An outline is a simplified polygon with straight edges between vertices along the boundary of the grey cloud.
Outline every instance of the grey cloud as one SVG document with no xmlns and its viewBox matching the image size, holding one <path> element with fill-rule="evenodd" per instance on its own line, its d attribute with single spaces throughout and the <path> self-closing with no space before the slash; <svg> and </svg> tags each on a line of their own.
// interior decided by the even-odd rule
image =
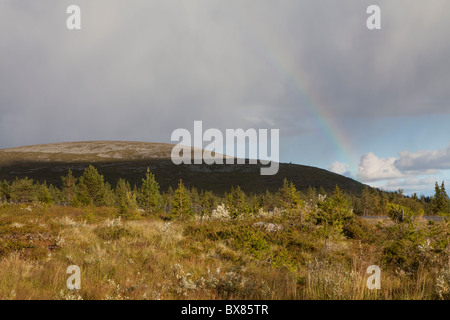
<svg viewBox="0 0 450 320">
<path fill-rule="evenodd" d="M 312 130 L 311 121 L 315 116 L 313 108 L 320 107 L 322 114 L 340 117 L 357 116 L 365 118 L 403 114 L 449 113 L 450 44 L 447 40 L 449 2 L 445 0 L 426 1 L 411 6 L 409 1 L 378 1 L 382 9 L 382 31 L 370 32 L 365 27 L 365 10 L 372 1 L 307 1 L 289 0 L 278 2 L 272 0 L 244 1 L 235 0 L 149 1 L 87 0 L 47 2 L 18 0 L 2 1 L 0 15 L 0 147 L 8 147 L 25 144 L 73 140 L 118 139 L 123 140 L 169 141 L 171 132 L 176 128 L 193 126 L 193 120 L 203 120 L 206 126 L 219 128 L 264 127 L 282 128 L 287 135 L 295 135 Z M 65 29 L 66 7 L 74 3 L 80 5 L 82 12 L 82 31 L 71 32 Z"/>
<path fill-rule="evenodd" d="M 358 177 L 364 181 L 374 181 L 412 177 L 419 175 L 431 175 L 438 174 L 440 170 L 450 170 L 450 146 L 446 148 L 437 150 L 426 150 L 415 152 L 404 151 L 400 152 L 398 158 L 380 158 L 371 152 L 361 157 L 361 159 L 358 170 Z"/>
<path fill-rule="evenodd" d="M 396 167 L 403 171 L 418 171 L 438 169 L 446 170 L 450 170 L 450 144 L 448 147 L 443 149 L 437 150 L 427 150 L 419 151 L 415 153 L 404 151 L 399 153 L 399 159 L 395 163 Z"/>
</svg>

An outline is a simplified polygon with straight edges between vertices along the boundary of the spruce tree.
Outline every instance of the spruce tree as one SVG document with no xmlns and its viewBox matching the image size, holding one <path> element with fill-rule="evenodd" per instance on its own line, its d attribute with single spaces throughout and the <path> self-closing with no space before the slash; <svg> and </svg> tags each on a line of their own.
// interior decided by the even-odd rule
<svg viewBox="0 0 450 320">
<path fill-rule="evenodd" d="M 435 186 L 435 193 L 432 204 L 432 210 L 433 214 L 445 215 L 448 214 L 448 197 L 446 193 L 444 182 L 443 181 L 440 187 L 436 181 Z"/>
</svg>

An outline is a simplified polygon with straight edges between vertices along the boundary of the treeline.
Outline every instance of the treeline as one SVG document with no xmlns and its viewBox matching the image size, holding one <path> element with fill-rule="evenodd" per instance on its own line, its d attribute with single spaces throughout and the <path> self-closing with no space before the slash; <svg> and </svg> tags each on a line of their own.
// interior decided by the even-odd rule
<svg viewBox="0 0 450 320">
<path fill-rule="evenodd" d="M 208 215 L 221 204 L 225 205 L 228 212 L 232 218 L 258 213 L 262 210 L 268 212 L 277 208 L 290 212 L 294 212 L 302 218 L 305 213 L 318 219 L 329 219 L 334 214 L 343 218 L 348 215 L 359 215 L 364 216 L 377 215 L 390 216 L 398 220 L 405 220 L 409 217 L 423 215 L 448 215 L 450 211 L 450 202 L 445 189 L 444 183 L 435 185 L 435 197 L 405 196 L 401 190 L 394 192 L 386 192 L 366 186 L 361 195 L 347 194 L 343 192 L 336 186 L 336 190 L 331 194 L 322 189 L 309 188 L 301 193 L 293 183 L 285 180 L 278 191 L 261 194 L 246 193 L 238 186 L 221 196 L 205 190 L 200 191 L 195 188 L 186 188 L 181 179 L 175 190 L 171 187 L 163 193 L 153 174 L 148 169 L 139 186 L 131 186 L 128 181 L 121 179 L 112 187 L 91 164 L 80 177 L 75 177 L 70 170 L 66 176 L 61 177 L 62 187 L 36 182 L 28 178 L 17 178 L 11 183 L 4 181 L 0 183 L 0 200 L 15 203 L 40 202 L 47 205 L 94 206 L 117 206 L 121 214 L 131 214 L 137 212 L 141 214 L 163 214 L 169 217 L 185 219 Z M 326 212 L 329 216 L 321 216 L 320 212 Z"/>
</svg>

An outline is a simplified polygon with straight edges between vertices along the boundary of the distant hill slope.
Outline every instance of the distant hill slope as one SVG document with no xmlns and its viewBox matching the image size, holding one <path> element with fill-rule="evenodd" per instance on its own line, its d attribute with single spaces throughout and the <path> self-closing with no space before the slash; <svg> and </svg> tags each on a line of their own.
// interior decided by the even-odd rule
<svg viewBox="0 0 450 320">
<path fill-rule="evenodd" d="M 17 177 L 28 177 L 41 182 L 46 181 L 58 186 L 62 183 L 60 177 L 65 175 L 70 168 L 76 177 L 81 175 L 84 169 L 90 164 L 94 165 L 107 181 L 114 186 L 119 178 L 125 178 L 132 184 L 140 185 L 148 166 L 154 174 L 164 191 L 170 186 L 175 187 L 180 179 L 189 187 L 196 187 L 200 190 L 211 190 L 217 193 L 222 193 L 229 190 L 233 186 L 239 185 L 244 191 L 258 193 L 268 191 L 276 191 L 281 185 L 284 178 L 294 182 L 298 189 L 305 189 L 310 186 L 331 190 L 337 185 L 345 191 L 359 194 L 365 186 L 355 180 L 318 168 L 307 166 L 281 163 L 279 171 L 275 176 L 260 176 L 260 165 L 181 165 L 177 166 L 172 163 L 170 156 L 173 145 L 161 143 L 129 142 L 117 141 L 93 141 L 91 142 L 74 142 L 47 144 L 0 150 L 0 180 L 11 181 Z"/>
</svg>

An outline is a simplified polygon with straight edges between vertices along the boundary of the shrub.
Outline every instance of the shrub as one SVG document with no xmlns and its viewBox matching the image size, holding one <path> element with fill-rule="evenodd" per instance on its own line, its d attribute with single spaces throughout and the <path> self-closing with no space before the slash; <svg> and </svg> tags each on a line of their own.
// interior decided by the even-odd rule
<svg viewBox="0 0 450 320">
<path fill-rule="evenodd" d="M 351 208 L 349 203 L 340 189 L 337 185 L 333 193 L 332 197 L 328 197 L 318 202 L 317 208 L 311 212 L 310 216 L 310 220 L 316 224 L 320 224 L 326 226 L 330 226 L 334 227 L 338 229 L 343 229 L 344 224 L 348 226 L 355 223 L 355 216 Z"/>
<path fill-rule="evenodd" d="M 438 298 L 442 300 L 450 300 L 450 266 L 441 271 L 439 275 L 437 276 L 435 286 L 435 292 Z"/>
<path fill-rule="evenodd" d="M 95 229 L 95 233 L 102 239 L 105 240 L 118 240 L 122 238 L 122 237 L 129 236 L 132 234 L 129 230 L 122 226 L 114 226 L 112 227 L 99 227 Z"/>
<path fill-rule="evenodd" d="M 401 205 L 390 203 L 387 204 L 387 209 L 388 215 L 391 219 L 398 223 L 407 222 L 412 222 L 412 221 L 416 215 L 410 208 Z"/>
</svg>

